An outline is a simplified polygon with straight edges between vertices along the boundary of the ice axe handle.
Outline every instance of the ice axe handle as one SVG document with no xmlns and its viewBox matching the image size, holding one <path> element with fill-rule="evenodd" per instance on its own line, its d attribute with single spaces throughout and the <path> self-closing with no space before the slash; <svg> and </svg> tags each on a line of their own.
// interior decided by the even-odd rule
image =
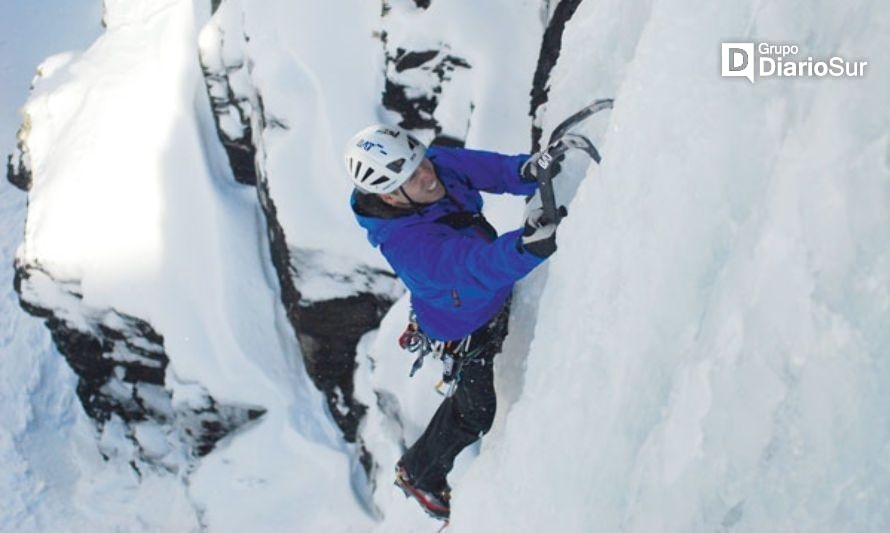
<svg viewBox="0 0 890 533">
<path fill-rule="evenodd" d="M 552 170 L 554 161 L 558 160 L 574 144 L 565 142 L 558 142 L 552 145 L 544 152 L 541 155 L 536 162 L 538 166 L 537 178 L 539 186 L 544 213 L 542 222 L 547 223 L 554 222 L 558 224 L 561 219 L 568 215 L 565 207 L 558 207 L 556 202 L 552 179 Z"/>
<path fill-rule="evenodd" d="M 564 207 L 562 210 L 557 207 L 551 173 L 551 164 L 553 160 L 549 153 L 545 153 L 537 160 L 538 168 L 537 176 L 543 209 L 543 217 L 541 221 L 543 224 L 558 223 L 564 214 Z"/>
</svg>

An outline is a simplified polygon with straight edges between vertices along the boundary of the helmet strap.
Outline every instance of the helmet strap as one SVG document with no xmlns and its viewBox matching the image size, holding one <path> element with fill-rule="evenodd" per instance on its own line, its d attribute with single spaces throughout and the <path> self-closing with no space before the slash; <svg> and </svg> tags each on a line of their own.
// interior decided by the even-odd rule
<svg viewBox="0 0 890 533">
<path fill-rule="evenodd" d="M 401 193 L 407 200 L 411 206 L 415 211 L 420 209 L 422 205 L 416 202 L 408 195 L 403 186 L 399 186 L 399 190 Z"/>
</svg>

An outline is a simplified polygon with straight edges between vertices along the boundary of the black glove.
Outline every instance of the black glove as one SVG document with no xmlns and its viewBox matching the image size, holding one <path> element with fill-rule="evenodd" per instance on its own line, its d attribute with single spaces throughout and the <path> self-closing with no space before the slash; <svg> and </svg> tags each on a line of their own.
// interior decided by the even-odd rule
<svg viewBox="0 0 890 533">
<path fill-rule="evenodd" d="M 532 155 L 522 166 L 520 170 L 521 180 L 527 182 L 532 182 L 537 181 L 538 172 L 539 168 L 550 168 L 550 176 L 555 177 L 561 172 L 561 163 L 565 156 L 565 150 L 561 145 L 562 139 L 556 141 L 545 149 Z"/>
<path fill-rule="evenodd" d="M 526 251 L 541 258 L 548 258 L 557 250 L 556 239 L 556 230 L 560 220 L 567 215 L 566 207 L 560 206 L 559 211 L 560 217 L 555 221 L 542 222 L 544 211 L 539 192 L 536 192 L 526 207 L 523 234 L 520 239 L 520 246 Z"/>
</svg>

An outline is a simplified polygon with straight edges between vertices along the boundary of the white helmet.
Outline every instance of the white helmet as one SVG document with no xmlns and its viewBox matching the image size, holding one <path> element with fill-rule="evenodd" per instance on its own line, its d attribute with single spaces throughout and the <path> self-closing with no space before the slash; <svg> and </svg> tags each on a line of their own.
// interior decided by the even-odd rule
<svg viewBox="0 0 890 533">
<path fill-rule="evenodd" d="M 345 151 L 345 160 L 347 171 L 356 187 L 367 193 L 390 193 L 396 190 L 409 179 L 424 158 L 426 146 L 403 128 L 378 124 L 364 129 L 354 136 L 349 142 Z"/>
</svg>

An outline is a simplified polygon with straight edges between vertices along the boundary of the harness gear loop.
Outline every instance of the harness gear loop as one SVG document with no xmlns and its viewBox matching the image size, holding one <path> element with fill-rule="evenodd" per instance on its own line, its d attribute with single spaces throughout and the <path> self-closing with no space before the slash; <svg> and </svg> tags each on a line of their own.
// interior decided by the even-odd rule
<svg viewBox="0 0 890 533">
<path fill-rule="evenodd" d="M 422 367 L 426 356 L 431 355 L 435 358 L 441 360 L 443 364 L 442 378 L 436 386 L 436 390 L 447 397 L 453 394 L 460 379 L 461 369 L 465 363 L 475 358 L 481 351 L 483 346 L 476 347 L 470 350 L 473 334 L 456 341 L 439 341 L 431 339 L 420 329 L 416 319 L 416 314 L 412 311 L 409 316 L 409 322 L 405 330 L 399 338 L 400 347 L 412 353 L 417 353 L 417 357 L 412 365 L 409 375 L 411 378 Z M 443 393 L 441 389 L 444 385 L 448 385 L 448 390 Z"/>
</svg>

